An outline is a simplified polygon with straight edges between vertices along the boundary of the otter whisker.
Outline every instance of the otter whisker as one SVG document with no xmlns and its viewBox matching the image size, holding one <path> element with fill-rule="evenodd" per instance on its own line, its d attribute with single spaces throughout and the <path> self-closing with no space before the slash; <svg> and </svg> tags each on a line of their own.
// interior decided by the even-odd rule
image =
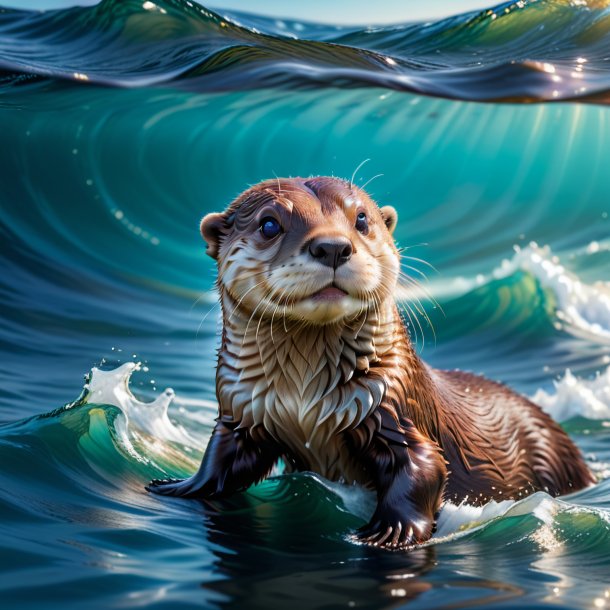
<svg viewBox="0 0 610 610">
<path fill-rule="evenodd" d="M 264 303 L 266 299 L 270 299 L 275 289 L 280 283 L 282 280 L 282 278 L 278 278 L 273 280 L 268 284 L 267 291 L 262 295 L 261 299 L 255 308 L 250 317 L 244 334 L 247 335 L 249 326 L 259 307 Z M 271 299 L 267 304 L 261 315 L 261 321 L 268 308 L 273 302 Z"/>
<path fill-rule="evenodd" d="M 362 321 L 358 329 L 355 333 L 355 337 L 359 337 L 358 336 L 362 330 L 366 322 L 367 317 L 365 314 L 367 307 L 367 306 L 363 299 L 362 305 L 361 305 L 359 310 L 357 316 L 362 316 Z M 369 298 L 367 295 L 367 300 L 368 302 Z"/>
<path fill-rule="evenodd" d="M 192 311 L 206 295 L 211 294 L 217 289 L 215 287 L 205 291 L 194 301 L 189 310 L 190 311 Z"/>
<path fill-rule="evenodd" d="M 434 327 L 431 320 L 428 315 L 419 298 L 415 297 L 415 302 L 412 303 L 416 310 L 419 315 L 423 317 L 427 322 L 433 334 L 436 346 L 436 333 Z"/>
<path fill-rule="evenodd" d="M 282 306 L 282 302 L 286 297 L 286 291 L 287 290 L 283 289 L 278 299 L 277 298 L 277 303 L 274 311 L 271 318 L 270 329 L 271 340 L 274 345 L 275 343 L 274 336 L 273 334 L 274 318 L 278 310 Z M 286 328 L 285 325 L 285 315 L 284 318 L 284 328 Z"/>
<path fill-rule="evenodd" d="M 269 272 L 265 269 L 258 271 L 253 271 L 248 268 L 244 268 L 243 272 L 233 278 L 233 282 L 240 282 L 246 279 L 250 279 L 267 273 Z"/>
<path fill-rule="evenodd" d="M 296 294 L 298 289 L 297 285 L 293 290 L 289 292 L 286 298 L 286 303 L 283 305 L 285 313 L 288 307 L 293 307 L 296 300 Z M 283 318 L 284 329 L 287 335 L 289 333 L 288 329 L 286 325 L 286 315 L 284 315 Z M 295 297 L 291 303 L 290 301 L 293 294 Z"/>
<path fill-rule="evenodd" d="M 246 325 L 242 342 L 242 347 L 243 347 L 245 340 L 248 335 L 248 331 L 251 323 L 254 318 L 259 307 L 264 303 L 266 298 L 271 294 L 273 283 L 272 283 L 267 292 L 263 295 L 261 299 L 251 314 Z M 260 327 L 260 322 L 262 319 L 262 314 L 257 329 L 256 339 L 258 336 L 258 327 Z M 263 312 L 263 316 L 267 308 L 267 306 Z"/>
<path fill-rule="evenodd" d="M 423 304 L 418 295 L 418 292 L 421 293 L 440 309 L 443 310 L 437 303 L 435 299 L 431 296 L 425 288 L 416 282 L 408 280 L 411 278 L 403 278 L 407 281 L 408 287 L 415 289 L 409 293 L 401 302 L 406 302 L 410 303 L 420 316 L 421 316 L 426 320 L 432 331 L 436 342 L 436 333 L 432 322 Z"/>
<path fill-rule="evenodd" d="M 256 341 L 258 341 L 258 337 L 261 324 L 268 309 L 273 303 L 273 301 L 269 300 L 263 311 L 260 316 L 256 331 L 255 336 Z M 266 299 L 272 296 L 275 289 L 277 285 L 281 282 L 281 278 L 279 278 L 269 286 L 269 290 L 266 294 L 261 301 L 261 303 Z M 258 304 L 255 310 L 255 312 L 258 308 Z M 246 332 L 247 334 L 247 327 Z"/>
<path fill-rule="evenodd" d="M 210 313 L 216 309 L 220 309 L 220 302 L 217 302 L 209 309 L 203 317 L 198 326 L 196 333 L 196 338 L 198 338 L 198 335 L 203 325 Z"/>
<path fill-rule="evenodd" d="M 280 307 L 286 308 L 284 301 L 288 301 L 290 295 L 294 293 L 298 288 L 298 286 L 288 293 L 285 288 L 282 291 L 277 301 L 276 307 L 272 315 L 271 319 L 270 328 L 270 332 L 272 343 L 276 344 L 275 343 L 273 334 L 274 318 Z M 284 329 L 287 334 L 288 331 L 286 325 L 286 317 L 284 314 L 283 319 Z"/>
<path fill-rule="evenodd" d="M 375 291 L 371 291 L 371 295 L 373 300 L 374 306 L 374 311 L 376 318 L 376 319 L 378 323 L 381 319 L 381 307 L 379 302 Z"/>
<path fill-rule="evenodd" d="M 430 245 L 428 242 L 421 242 L 416 244 L 412 244 L 408 246 L 402 246 L 397 248 L 400 254 L 400 252 L 412 249 L 418 247 L 426 247 Z"/>
<path fill-rule="evenodd" d="M 427 266 L 437 273 L 438 273 L 438 271 L 434 265 L 425 260 L 420 258 L 402 254 L 401 258 L 405 259 L 404 258 L 417 262 L 419 262 Z"/>
<path fill-rule="evenodd" d="M 419 275 L 425 280 L 427 281 L 428 279 L 427 275 L 422 271 L 414 267 L 404 263 L 403 262 L 401 266 L 413 271 Z"/>
<path fill-rule="evenodd" d="M 404 272 L 402 268 L 399 271 L 399 277 L 406 279 L 411 284 L 418 288 L 425 296 L 428 299 L 445 315 L 443 310 L 438 302 L 427 289 L 425 286 Z M 420 262 L 428 266 L 437 273 L 435 267 L 423 259 L 404 255 L 401 255 L 401 261 L 406 258 L 413 261 Z M 428 281 L 426 274 L 420 270 L 410 265 L 404 265 L 409 269 L 414 271 L 421 275 L 424 280 Z"/>
<path fill-rule="evenodd" d="M 215 309 L 220 307 L 220 301 L 216 300 L 212 307 L 205 313 L 203 317 L 198 326 L 196 333 L 196 337 L 197 339 L 202 326 L 211 312 Z M 194 301 L 189 310 L 190 313 L 195 307 L 207 294 L 211 294 L 216 290 L 216 286 L 205 291 Z"/>
<path fill-rule="evenodd" d="M 363 160 L 356 168 L 353 173 L 349 182 L 350 188 L 353 188 L 354 184 L 354 180 L 357 173 L 366 163 L 370 161 L 369 157 L 368 159 Z"/>
<path fill-rule="evenodd" d="M 445 313 L 442 307 L 435 297 L 434 297 L 424 285 L 415 279 L 401 271 L 399 274 L 399 279 L 407 283 L 408 287 L 420 292 L 436 307 L 440 310 L 445 317 Z M 418 299 L 416 291 L 413 295 L 413 299 Z M 401 285 L 405 286 L 404 285 L 401 281 Z"/>
<path fill-rule="evenodd" d="M 242 341 L 242 348 L 248 333 L 249 326 L 252 320 L 256 314 L 256 312 L 267 296 L 271 294 L 273 282 L 269 287 L 267 292 L 263 296 L 255 308 L 252 312 L 250 316 L 244 332 L 244 337 Z M 233 309 L 231 316 L 239 309 L 237 304 Z M 240 302 L 244 299 L 240 299 Z"/>
<path fill-rule="evenodd" d="M 273 303 L 272 301 L 269 301 L 265 307 L 259 319 L 255 335 L 255 339 L 258 343 L 258 338 L 261 325 L 262 322 L 264 318 L 264 316 L 268 309 Z M 272 330 L 272 325 L 271 327 L 271 335 L 272 341 L 273 343 Z"/>
<path fill-rule="evenodd" d="M 383 172 L 374 176 L 368 180 L 362 185 L 359 188 L 363 190 L 365 189 L 367 185 L 368 185 L 374 180 L 377 178 L 384 176 Z"/>
<path fill-rule="evenodd" d="M 418 336 L 417 327 L 415 323 L 413 318 L 415 314 L 412 311 L 405 302 L 400 302 L 398 305 L 403 314 L 407 315 L 408 323 L 408 327 L 411 328 L 415 336 L 414 339 L 414 343 L 418 343 Z"/>
<path fill-rule="evenodd" d="M 415 309 L 417 313 L 427 318 L 428 323 L 432 326 L 432 325 L 419 298 L 418 299 L 417 293 L 413 292 L 409 297 L 400 303 L 408 303 L 412 304 Z M 409 286 L 423 292 L 425 289 L 417 281 L 410 277 L 405 275 L 402 279 L 406 281 Z M 416 318 L 415 311 L 414 313 L 412 308 L 411 311 Z"/>
<path fill-rule="evenodd" d="M 280 180 L 275 171 L 273 171 L 273 173 L 275 177 L 277 182 L 278 192 L 281 197 L 283 197 L 283 195 Z"/>
<path fill-rule="evenodd" d="M 412 314 L 415 321 L 420 331 L 420 333 L 422 341 L 420 352 L 425 348 L 425 334 L 419 318 L 413 310 L 410 303 L 405 301 L 405 305 L 409 310 Z"/>
</svg>

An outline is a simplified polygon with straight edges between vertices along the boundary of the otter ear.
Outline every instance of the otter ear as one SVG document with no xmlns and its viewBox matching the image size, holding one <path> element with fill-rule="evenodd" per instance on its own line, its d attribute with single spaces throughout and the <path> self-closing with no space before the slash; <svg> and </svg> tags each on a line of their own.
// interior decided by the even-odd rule
<svg viewBox="0 0 610 610">
<path fill-rule="evenodd" d="M 227 221 L 227 217 L 225 213 L 209 213 L 201 220 L 200 230 L 204 240 L 207 244 L 207 248 L 206 253 L 213 258 L 217 259 L 221 239 L 227 234 L 230 225 Z"/>
<path fill-rule="evenodd" d="M 380 210 L 381 215 L 390 234 L 392 234 L 397 224 L 397 211 L 391 206 L 383 206 Z"/>
</svg>

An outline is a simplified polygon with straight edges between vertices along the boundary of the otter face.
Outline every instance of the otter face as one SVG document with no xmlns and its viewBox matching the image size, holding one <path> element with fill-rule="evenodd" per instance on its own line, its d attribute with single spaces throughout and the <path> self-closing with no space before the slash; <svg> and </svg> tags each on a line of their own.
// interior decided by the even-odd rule
<svg viewBox="0 0 610 610">
<path fill-rule="evenodd" d="M 388 206 L 380 208 L 361 190 L 338 178 L 321 177 L 309 179 L 296 178 L 265 181 L 246 191 L 235 200 L 224 213 L 206 215 L 201 224 L 201 232 L 208 245 L 207 253 L 218 261 L 219 287 L 230 295 L 237 307 L 246 315 L 274 319 L 284 318 L 318 324 L 332 323 L 376 308 L 394 292 L 399 270 L 399 257 L 391 235 L 398 219 L 395 210 Z"/>
</svg>

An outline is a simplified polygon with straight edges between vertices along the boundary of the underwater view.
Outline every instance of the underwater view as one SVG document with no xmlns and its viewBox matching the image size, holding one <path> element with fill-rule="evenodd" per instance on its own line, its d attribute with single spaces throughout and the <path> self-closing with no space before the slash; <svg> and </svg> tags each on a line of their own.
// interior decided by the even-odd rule
<svg viewBox="0 0 610 610">
<path fill-rule="evenodd" d="M 278 17 L 256 11 L 204 7 L 193 0 L 107 0 L 80 8 L 34 0 L 24 9 L 17 0 L 0 11 L 0 326 L 0 597 L 2 608 L 311 608 L 610 608 L 610 170 L 610 3 L 605 0 L 521 0 L 460 13 L 458 3 L 444 3 L 444 15 L 371 26 L 323 19 L 324 3 L 312 2 L 310 20 L 290 18 L 290 2 Z M 531 398 L 556 420 L 577 444 L 598 483 L 560 499 L 541 492 L 519 500 L 492 501 L 480 507 L 444 503 L 432 541 L 398 553 L 353 543 L 349 535 L 368 521 L 375 506 L 374 493 L 306 473 L 281 473 L 226 500 L 204 502 L 152 495 L 144 489 L 150 479 L 188 476 L 197 469 L 218 414 L 214 379 L 221 327 L 215 261 L 206 255 L 198 224 L 205 213 L 222 210 L 247 187 L 270 177 L 340 176 L 365 189 L 378 203 L 398 210 L 397 243 L 403 249 L 402 270 L 421 287 L 402 286 L 396 294 L 418 354 L 433 367 L 479 372 Z"/>
</svg>

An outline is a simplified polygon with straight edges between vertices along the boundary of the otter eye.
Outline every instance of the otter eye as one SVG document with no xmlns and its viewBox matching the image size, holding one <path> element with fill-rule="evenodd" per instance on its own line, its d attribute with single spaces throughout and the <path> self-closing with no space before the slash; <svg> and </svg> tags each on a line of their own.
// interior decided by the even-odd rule
<svg viewBox="0 0 610 610">
<path fill-rule="evenodd" d="M 368 220 L 366 215 L 364 212 L 360 212 L 357 216 L 355 227 L 359 232 L 364 233 L 368 230 Z"/>
<path fill-rule="evenodd" d="M 261 220 L 260 229 L 262 233 L 266 238 L 271 239 L 277 236 L 281 231 L 281 227 L 279 223 L 276 219 L 270 217 L 266 217 Z"/>
</svg>

